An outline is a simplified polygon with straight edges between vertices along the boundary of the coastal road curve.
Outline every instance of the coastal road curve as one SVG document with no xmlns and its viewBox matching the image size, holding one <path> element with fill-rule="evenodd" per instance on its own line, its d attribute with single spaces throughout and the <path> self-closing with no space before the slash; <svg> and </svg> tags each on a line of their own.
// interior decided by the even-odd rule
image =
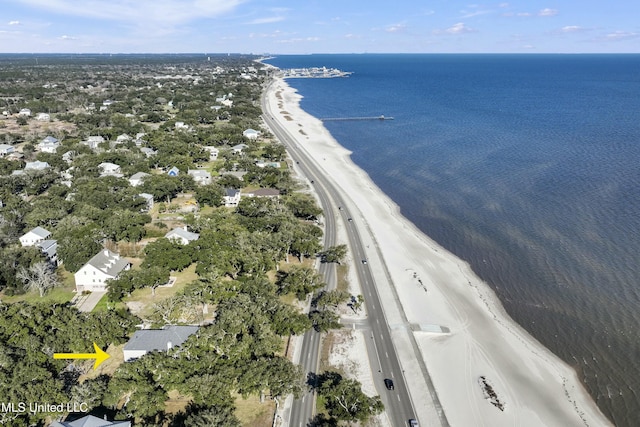
<svg viewBox="0 0 640 427">
<path fill-rule="evenodd" d="M 357 226 L 350 220 L 349 211 L 344 209 L 339 212 L 345 222 L 351 251 L 355 261 L 355 268 L 361 285 L 369 320 L 371 332 L 367 338 L 371 340 L 368 348 L 373 347 L 375 356 L 369 354 L 376 387 L 385 405 L 385 409 L 393 426 L 406 426 L 408 419 L 416 417 L 411 398 L 406 385 L 403 372 L 392 341 L 390 331 L 377 292 L 373 275 L 367 264 L 360 262 L 367 259 L 364 246 L 361 241 Z M 320 199 L 325 215 L 325 232 L 335 242 L 335 227 L 332 201 L 339 206 L 347 206 L 342 197 L 333 184 L 317 167 L 312 159 L 308 157 L 304 151 L 298 148 L 294 137 L 274 119 L 268 103 L 263 96 L 262 105 L 264 114 L 263 118 L 274 134 L 285 146 L 300 170 L 309 180 L 313 180 L 313 185 Z M 319 343 L 319 334 L 311 331 L 304 336 L 301 361 L 306 372 L 316 372 L 318 364 L 317 355 Z M 291 427 L 305 427 L 313 417 L 313 404 L 314 396 L 307 396 L 294 402 L 289 421 Z M 394 383 L 394 390 L 387 390 L 384 385 L 384 378 L 391 378 Z M 432 425 L 434 420 L 427 424 L 425 419 L 423 425 Z M 309 364 L 304 363 L 310 358 Z"/>
</svg>

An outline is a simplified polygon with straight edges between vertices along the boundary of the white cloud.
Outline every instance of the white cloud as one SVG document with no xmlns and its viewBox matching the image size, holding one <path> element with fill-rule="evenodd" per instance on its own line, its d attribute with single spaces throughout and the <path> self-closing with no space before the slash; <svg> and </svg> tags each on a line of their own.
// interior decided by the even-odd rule
<svg viewBox="0 0 640 427">
<path fill-rule="evenodd" d="M 146 7 L 141 0 L 111 0 L 107 2 L 100 0 L 83 0 L 81 5 L 75 0 L 16 0 L 20 3 L 59 14 L 77 16 L 138 24 L 142 26 L 163 25 L 175 25 L 185 23 L 200 18 L 208 18 L 222 15 L 231 11 L 246 0 L 156 0 L 148 3 Z"/>
<path fill-rule="evenodd" d="M 605 40 L 611 41 L 615 41 L 629 39 L 638 37 L 640 34 L 632 32 L 624 31 L 615 31 L 615 32 L 605 35 Z"/>
<path fill-rule="evenodd" d="M 558 14 L 558 10 L 554 9 L 547 8 L 543 9 L 538 12 L 538 16 L 554 16 Z"/>
<path fill-rule="evenodd" d="M 20 21 L 14 20 L 8 22 L 8 25 L 12 26 L 15 25 L 20 25 Z"/>
<path fill-rule="evenodd" d="M 509 3 L 505 2 L 501 3 L 499 5 L 500 8 L 508 8 L 510 6 Z"/>
<path fill-rule="evenodd" d="M 385 31 L 389 33 L 395 33 L 404 31 L 406 28 L 406 26 L 407 25 L 399 23 L 401 24 L 397 24 L 391 25 L 385 28 Z"/>
<path fill-rule="evenodd" d="M 455 24 L 449 28 L 445 30 L 446 33 L 453 34 L 459 34 L 473 32 L 477 31 L 473 29 L 466 26 L 464 23 L 460 22 Z"/>
<path fill-rule="evenodd" d="M 58 37 L 62 40 L 77 40 L 77 37 L 70 36 L 66 35 L 62 35 L 61 37 Z"/>
<path fill-rule="evenodd" d="M 262 24 L 279 22 L 284 20 L 285 18 L 281 16 L 275 16 L 273 17 L 258 18 L 246 23 L 249 24 Z"/>
<path fill-rule="evenodd" d="M 565 33 L 573 33 L 587 31 L 588 29 L 583 27 L 572 25 L 568 25 L 570 26 L 565 26 L 560 29 L 560 32 Z"/>
<path fill-rule="evenodd" d="M 469 12 L 471 11 L 461 10 L 460 13 L 464 14 L 459 18 L 464 19 L 473 17 L 487 14 L 492 12 L 489 10 L 480 10 Z"/>
</svg>

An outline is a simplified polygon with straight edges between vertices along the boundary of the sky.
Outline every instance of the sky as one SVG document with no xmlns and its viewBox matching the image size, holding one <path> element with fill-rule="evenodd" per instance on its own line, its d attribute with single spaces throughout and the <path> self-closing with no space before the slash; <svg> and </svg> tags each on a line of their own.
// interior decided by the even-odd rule
<svg viewBox="0 0 640 427">
<path fill-rule="evenodd" d="M 541 0 L 477 3 L 453 0 L 124 0 L 0 0 L 0 53 L 244 53 L 267 54 L 353 53 L 640 53 L 640 0 Z"/>
</svg>

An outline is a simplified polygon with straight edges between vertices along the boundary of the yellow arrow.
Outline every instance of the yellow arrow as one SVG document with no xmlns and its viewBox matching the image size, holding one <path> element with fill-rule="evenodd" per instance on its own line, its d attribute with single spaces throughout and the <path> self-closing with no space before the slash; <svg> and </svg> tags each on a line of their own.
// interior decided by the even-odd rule
<svg viewBox="0 0 640 427">
<path fill-rule="evenodd" d="M 53 356 L 54 359 L 96 359 L 94 365 L 93 369 L 96 370 L 100 364 L 101 364 L 111 356 L 99 348 L 96 343 L 93 343 L 95 353 L 54 353 Z"/>
</svg>

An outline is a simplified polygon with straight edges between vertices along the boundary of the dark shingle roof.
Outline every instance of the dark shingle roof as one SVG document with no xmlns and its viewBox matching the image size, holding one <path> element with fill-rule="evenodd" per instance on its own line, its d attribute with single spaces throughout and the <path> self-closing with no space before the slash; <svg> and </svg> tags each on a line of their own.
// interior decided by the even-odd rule
<svg viewBox="0 0 640 427">
<path fill-rule="evenodd" d="M 184 326 L 168 325 L 160 330 L 140 330 L 135 332 L 134 335 L 124 347 L 124 350 L 139 351 L 153 351 L 157 350 L 166 351 L 169 343 L 173 346 L 178 346 L 185 342 L 189 336 L 197 332 L 199 326 Z"/>
</svg>

